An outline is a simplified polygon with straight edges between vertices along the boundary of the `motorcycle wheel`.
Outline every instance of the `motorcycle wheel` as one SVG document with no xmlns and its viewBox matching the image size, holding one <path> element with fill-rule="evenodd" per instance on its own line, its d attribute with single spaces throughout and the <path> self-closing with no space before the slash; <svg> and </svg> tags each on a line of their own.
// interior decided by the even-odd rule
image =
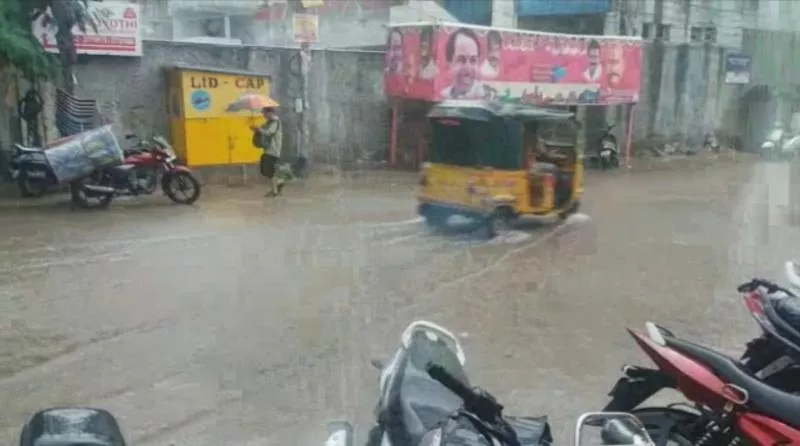
<svg viewBox="0 0 800 446">
<path fill-rule="evenodd" d="M 677 445 L 692 445 L 703 434 L 697 430 L 701 428 L 699 414 L 685 410 L 663 407 L 633 409 L 629 411 L 641 421 L 656 446 Z"/>
<path fill-rule="evenodd" d="M 45 181 L 37 180 L 30 178 L 26 170 L 21 170 L 18 175 L 17 179 L 17 183 L 20 193 L 23 198 L 39 198 L 45 195 L 48 187 Z"/>
<path fill-rule="evenodd" d="M 162 188 L 165 194 L 174 202 L 179 204 L 190 205 L 197 201 L 200 197 L 201 189 L 200 183 L 191 173 L 180 171 L 179 172 L 167 173 L 162 183 Z"/>
<path fill-rule="evenodd" d="M 110 204 L 113 198 L 113 194 L 87 194 L 84 188 L 84 180 L 77 180 L 70 183 L 70 191 L 72 203 L 76 206 L 83 209 L 102 208 L 107 208 Z"/>
</svg>

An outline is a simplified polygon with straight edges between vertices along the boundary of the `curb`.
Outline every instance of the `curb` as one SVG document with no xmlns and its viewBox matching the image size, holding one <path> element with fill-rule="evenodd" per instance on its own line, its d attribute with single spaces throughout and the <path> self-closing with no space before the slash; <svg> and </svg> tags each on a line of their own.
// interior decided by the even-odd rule
<svg viewBox="0 0 800 446">
<path fill-rule="evenodd" d="M 754 161 L 756 156 L 746 153 L 732 152 L 712 155 L 674 156 L 658 158 L 633 159 L 631 165 L 621 169 L 630 172 L 648 172 L 664 170 L 687 169 L 685 170 L 703 169 L 718 165 L 728 165 Z"/>
</svg>

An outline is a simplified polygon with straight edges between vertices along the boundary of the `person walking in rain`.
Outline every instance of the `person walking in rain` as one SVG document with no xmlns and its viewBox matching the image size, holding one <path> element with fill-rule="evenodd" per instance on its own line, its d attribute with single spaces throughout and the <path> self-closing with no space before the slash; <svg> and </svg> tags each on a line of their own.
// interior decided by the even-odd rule
<svg viewBox="0 0 800 446">
<path fill-rule="evenodd" d="M 260 162 L 260 169 L 262 174 L 269 179 L 270 189 L 266 196 L 274 197 L 280 194 L 285 184 L 283 179 L 276 175 L 277 166 L 280 159 L 282 147 L 282 123 L 279 118 L 274 107 L 266 107 L 262 109 L 262 113 L 266 121 L 264 125 L 260 127 L 251 127 L 254 133 L 253 142 L 255 146 L 264 150 Z"/>
</svg>

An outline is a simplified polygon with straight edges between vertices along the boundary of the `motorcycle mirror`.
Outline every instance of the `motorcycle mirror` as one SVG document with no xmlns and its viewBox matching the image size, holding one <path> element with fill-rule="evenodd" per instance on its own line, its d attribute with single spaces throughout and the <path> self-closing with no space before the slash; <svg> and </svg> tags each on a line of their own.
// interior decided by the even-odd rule
<svg viewBox="0 0 800 446">
<path fill-rule="evenodd" d="M 383 363 L 381 360 L 377 359 L 372 359 L 371 362 L 372 366 L 377 369 L 381 371 L 384 367 Z"/>
<path fill-rule="evenodd" d="M 581 415 L 576 424 L 574 446 L 614 445 L 621 446 L 656 446 L 643 424 L 633 414 L 620 412 L 592 412 Z"/>
<path fill-rule="evenodd" d="M 786 261 L 785 264 L 785 272 L 788 282 L 789 280 L 790 288 L 794 291 L 800 291 L 800 265 L 793 261 Z"/>
<path fill-rule="evenodd" d="M 353 428 L 351 424 L 345 421 L 336 421 L 327 424 L 328 436 L 325 441 L 324 446 L 353 446 L 354 442 L 354 438 Z"/>
</svg>

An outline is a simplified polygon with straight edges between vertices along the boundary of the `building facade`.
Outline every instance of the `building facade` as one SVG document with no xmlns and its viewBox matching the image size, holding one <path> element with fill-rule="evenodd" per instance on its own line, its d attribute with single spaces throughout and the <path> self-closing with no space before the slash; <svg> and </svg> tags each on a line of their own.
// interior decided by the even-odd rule
<svg viewBox="0 0 800 446">
<path fill-rule="evenodd" d="M 377 0 L 137 0 L 143 7 L 145 38 L 160 40 L 213 42 L 267 46 L 295 46 L 290 18 L 298 3 L 321 5 L 307 9 L 319 17 L 319 42 L 313 46 L 320 49 L 381 49 L 385 46 L 386 26 L 391 23 L 430 21 L 462 22 L 496 27 L 580 34 L 638 35 L 646 41 L 642 73 L 642 95 L 635 114 L 634 139 L 661 138 L 675 139 L 695 145 L 708 133 L 713 131 L 743 139 L 741 129 L 746 128 L 751 140 L 756 138 L 753 129 L 762 127 L 777 114 L 790 113 L 795 107 L 782 105 L 780 110 L 761 94 L 755 106 L 747 105 L 748 93 L 758 85 L 765 85 L 772 91 L 794 91 L 794 85 L 785 85 L 800 66 L 786 56 L 792 52 L 786 45 L 800 15 L 800 2 L 779 0 Z M 750 85 L 728 85 L 723 81 L 728 55 L 742 53 L 752 57 L 753 77 Z M 620 107 L 606 109 L 591 107 L 584 117 L 588 132 L 600 131 L 607 121 L 616 123 L 622 139 L 628 114 Z M 763 109 L 758 118 L 742 116 L 741 108 Z M 769 48 L 788 48 L 778 54 Z"/>
<path fill-rule="evenodd" d="M 157 40 L 208 42 L 270 46 L 295 46 L 292 25 L 292 15 L 305 4 L 312 5 L 303 10 L 318 17 L 318 41 L 315 48 L 382 48 L 385 43 L 386 27 L 389 23 L 429 21 L 459 21 L 438 2 L 430 0 L 194 0 L 138 0 L 143 6 L 143 14 L 147 23 L 145 27 L 146 38 Z"/>
</svg>

